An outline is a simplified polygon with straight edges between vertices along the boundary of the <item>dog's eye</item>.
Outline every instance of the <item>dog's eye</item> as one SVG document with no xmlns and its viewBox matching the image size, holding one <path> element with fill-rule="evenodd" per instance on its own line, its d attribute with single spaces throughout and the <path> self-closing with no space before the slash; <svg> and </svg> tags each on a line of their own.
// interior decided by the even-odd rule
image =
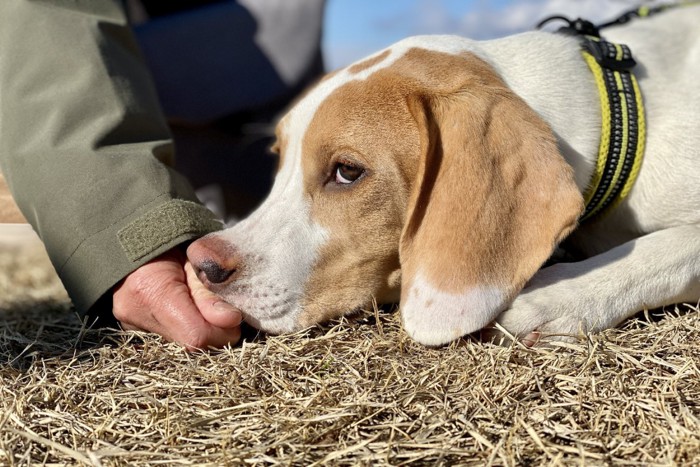
<svg viewBox="0 0 700 467">
<path fill-rule="evenodd" d="M 343 163 L 337 163 L 335 171 L 335 182 L 339 184 L 350 184 L 357 180 L 364 172 L 363 168 Z"/>
</svg>

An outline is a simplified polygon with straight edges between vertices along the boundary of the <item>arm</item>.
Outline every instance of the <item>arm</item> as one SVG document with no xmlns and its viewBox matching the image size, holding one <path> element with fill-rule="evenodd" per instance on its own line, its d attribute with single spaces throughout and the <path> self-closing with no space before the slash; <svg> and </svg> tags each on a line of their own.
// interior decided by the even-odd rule
<svg viewBox="0 0 700 467">
<path fill-rule="evenodd" d="M 173 247 L 220 227 L 209 211 L 198 203 L 187 181 L 164 164 L 173 161 L 172 144 L 147 71 L 142 62 L 117 0 L 94 0 L 90 2 L 15 0 L 0 2 L 0 164 L 17 204 L 44 242 L 54 266 L 79 311 L 84 312 L 119 282 L 114 298 L 114 314 L 129 326 L 155 331 L 180 342 L 202 344 L 211 342 L 206 332 L 187 340 L 172 327 L 193 326 L 192 315 L 196 310 L 182 268 L 184 263 Z M 189 316 L 185 321 L 175 319 L 166 329 L 150 326 L 146 318 L 156 316 L 158 293 L 137 297 L 137 290 L 152 290 L 168 297 L 181 296 L 182 300 L 170 299 L 161 311 L 171 316 Z M 148 285 L 154 268 L 162 270 L 165 263 L 172 281 L 162 285 Z M 228 321 L 229 327 L 235 327 L 239 315 Z M 172 270 L 179 263 L 180 271 Z"/>
</svg>

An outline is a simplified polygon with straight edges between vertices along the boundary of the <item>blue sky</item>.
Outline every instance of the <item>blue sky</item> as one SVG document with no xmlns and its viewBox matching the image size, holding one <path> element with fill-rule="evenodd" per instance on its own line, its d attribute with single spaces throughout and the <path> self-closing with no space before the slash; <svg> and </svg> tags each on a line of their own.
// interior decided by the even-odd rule
<svg viewBox="0 0 700 467">
<path fill-rule="evenodd" d="M 532 29 L 538 21 L 548 15 L 562 13 L 571 17 L 582 17 L 596 21 L 612 19 L 620 13 L 639 5 L 639 0 L 421 0 L 328 0 L 324 29 L 324 53 L 328 70 L 349 64 L 406 36 L 420 34 L 457 34 L 477 39 L 487 39 Z"/>
</svg>

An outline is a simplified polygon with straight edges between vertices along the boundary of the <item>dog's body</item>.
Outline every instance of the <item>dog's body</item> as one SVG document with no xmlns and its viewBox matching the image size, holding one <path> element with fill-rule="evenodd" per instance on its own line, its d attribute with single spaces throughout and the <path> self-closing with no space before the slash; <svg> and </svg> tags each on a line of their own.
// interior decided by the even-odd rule
<svg viewBox="0 0 700 467">
<path fill-rule="evenodd" d="M 247 219 L 225 231 L 204 238 L 191 245 L 188 255 L 210 288 L 243 311 L 250 323 L 272 332 L 287 332 L 379 302 L 400 301 L 404 327 L 413 338 L 428 345 L 442 344 L 497 321 L 518 337 L 535 331 L 555 334 L 606 329 L 641 310 L 700 298 L 700 68 L 700 8 L 683 8 L 603 31 L 607 40 L 629 45 L 639 64 L 635 69 L 646 105 L 647 141 L 641 172 L 629 196 L 611 212 L 576 228 L 598 153 L 601 123 L 598 91 L 574 37 L 537 31 L 483 43 L 452 36 L 426 36 L 406 39 L 366 60 L 329 75 L 300 100 L 278 125 L 279 169 L 272 192 L 262 206 Z M 556 245 L 574 230 L 567 243 L 583 260 L 539 269 Z"/>
</svg>

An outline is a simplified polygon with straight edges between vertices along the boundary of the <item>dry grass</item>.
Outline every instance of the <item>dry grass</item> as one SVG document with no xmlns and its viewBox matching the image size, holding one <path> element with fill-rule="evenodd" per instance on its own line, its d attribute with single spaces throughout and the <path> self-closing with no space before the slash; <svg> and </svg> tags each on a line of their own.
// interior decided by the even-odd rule
<svg viewBox="0 0 700 467">
<path fill-rule="evenodd" d="M 415 344 L 401 331 L 396 313 L 371 312 L 357 319 L 282 337 L 260 337 L 220 352 L 189 354 L 150 335 L 84 330 L 37 252 L 0 252 L 0 312 L 3 321 L 0 342 L 0 465 L 241 465 L 405 465 L 698 465 L 700 461 L 700 314 L 690 308 L 667 311 L 661 320 L 639 317 L 621 329 L 548 348 L 498 347 L 465 340 L 442 349 L 428 349 Z"/>
</svg>

